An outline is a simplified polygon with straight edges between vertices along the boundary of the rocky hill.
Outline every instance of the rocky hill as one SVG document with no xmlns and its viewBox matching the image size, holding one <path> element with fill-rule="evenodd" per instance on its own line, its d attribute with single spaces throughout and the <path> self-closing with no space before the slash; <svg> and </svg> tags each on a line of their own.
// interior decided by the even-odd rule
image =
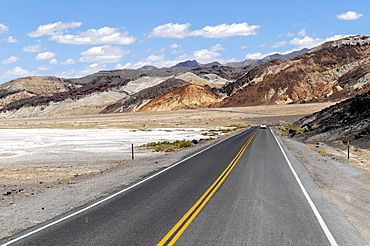
<svg viewBox="0 0 370 246">
<path fill-rule="evenodd" d="M 167 93 L 157 97 L 152 100 L 142 107 L 137 110 L 140 111 L 165 111 L 170 110 L 189 109 L 204 108 L 214 104 L 220 101 L 220 98 L 211 91 L 203 86 L 188 83 L 173 89 Z"/>
<path fill-rule="evenodd" d="M 307 130 L 301 134 L 295 134 L 294 130 L 292 132 L 295 137 L 308 142 L 324 142 L 332 144 L 336 144 L 347 143 L 347 141 L 351 141 L 357 146 L 368 149 L 370 148 L 370 90 L 369 92 L 359 95 L 336 104 L 316 113 L 307 116 L 294 123 L 304 128 L 305 126 Z"/>
<path fill-rule="evenodd" d="M 369 36 L 357 36 L 326 43 L 309 52 L 289 60 L 275 60 L 256 67 L 249 71 L 243 76 L 238 78 L 236 82 L 228 85 L 226 91 L 229 96 L 216 106 L 220 107 L 256 105 L 265 104 L 280 104 L 309 102 L 332 101 L 339 101 L 355 95 L 363 93 L 369 90 L 370 64 L 370 53 Z"/>
<path fill-rule="evenodd" d="M 203 65 L 195 61 L 186 61 L 183 66 L 157 69 L 149 66 L 136 70 L 130 69 L 103 71 L 80 78 L 67 79 L 52 77 L 40 76 L 17 79 L 0 85 L 0 117 L 17 117 L 52 116 L 78 114 L 91 114 L 113 112 L 123 112 L 139 110 L 170 110 L 183 108 L 226 107 L 272 104 L 302 103 L 332 101 L 339 101 L 365 93 L 370 90 L 369 78 L 370 74 L 370 36 L 360 35 L 326 43 L 309 51 L 305 50 L 289 54 L 292 59 L 282 60 L 282 56 L 274 55 L 266 58 L 261 65 L 239 66 L 234 67 L 222 65 L 216 62 Z"/>
</svg>

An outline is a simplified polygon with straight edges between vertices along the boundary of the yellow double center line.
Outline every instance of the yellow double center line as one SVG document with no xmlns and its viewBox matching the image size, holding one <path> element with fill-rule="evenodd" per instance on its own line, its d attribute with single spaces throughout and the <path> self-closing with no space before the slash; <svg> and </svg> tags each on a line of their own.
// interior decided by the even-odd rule
<svg viewBox="0 0 370 246">
<path fill-rule="evenodd" d="M 230 173 L 245 151 L 248 146 L 258 132 L 259 130 L 258 128 L 254 133 L 243 146 L 228 166 L 216 180 L 199 199 L 180 220 L 176 224 L 167 234 L 156 246 L 169 245 L 173 245 L 178 239 L 194 219 L 199 213 L 209 200 L 218 189 Z"/>
</svg>

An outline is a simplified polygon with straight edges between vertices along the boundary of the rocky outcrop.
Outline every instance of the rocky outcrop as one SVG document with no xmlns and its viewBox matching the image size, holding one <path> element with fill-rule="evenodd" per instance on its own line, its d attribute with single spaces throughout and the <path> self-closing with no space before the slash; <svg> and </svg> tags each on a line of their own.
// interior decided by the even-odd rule
<svg viewBox="0 0 370 246">
<path fill-rule="evenodd" d="M 190 109 L 204 108 L 216 103 L 220 101 L 219 97 L 217 96 L 211 91 L 205 87 L 188 83 L 190 84 L 184 84 L 180 86 L 175 88 L 171 91 L 165 94 L 159 96 L 155 98 L 143 106 L 136 111 L 165 111 L 169 110 Z"/>
<path fill-rule="evenodd" d="M 318 112 L 307 116 L 299 120 L 294 124 L 307 128 L 307 132 L 294 136 L 308 142 L 325 142 L 333 144 L 336 141 L 343 142 L 360 140 L 357 144 L 364 148 L 370 148 L 370 92 L 369 92 L 353 97 L 355 98 L 348 99 Z M 361 146 L 361 145 L 367 144 L 366 146 Z"/>
<path fill-rule="evenodd" d="M 126 112 L 130 112 L 134 111 L 142 105 L 153 99 L 169 92 L 178 87 L 187 83 L 187 82 L 177 79 L 169 79 L 157 85 L 140 91 L 126 98 L 120 100 L 108 106 L 103 110 L 99 113 L 111 113 Z"/>
<path fill-rule="evenodd" d="M 0 108 L 17 101 L 23 99 L 25 99 L 37 96 L 51 96 L 57 93 L 65 92 L 70 90 L 74 86 L 66 80 L 60 78 L 48 76 L 35 76 L 33 77 L 29 77 L 17 79 L 4 84 L 0 84 Z"/>
</svg>

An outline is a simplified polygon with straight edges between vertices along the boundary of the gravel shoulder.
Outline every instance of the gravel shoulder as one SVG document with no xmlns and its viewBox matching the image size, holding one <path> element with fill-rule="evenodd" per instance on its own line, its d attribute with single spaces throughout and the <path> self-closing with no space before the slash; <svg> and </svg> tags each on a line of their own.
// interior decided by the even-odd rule
<svg viewBox="0 0 370 246">
<path fill-rule="evenodd" d="M 315 149 L 306 144 L 298 142 L 288 138 L 282 137 L 284 143 L 288 149 L 303 165 L 316 183 L 321 189 L 326 198 L 338 206 L 343 212 L 348 219 L 357 229 L 365 240 L 370 244 L 370 191 L 369 169 L 362 164 L 370 159 L 360 161 L 359 166 L 356 160 L 346 163 L 342 157 L 345 153 L 339 152 L 333 147 L 321 144 Z M 325 148 L 325 155 L 322 154 Z"/>
</svg>

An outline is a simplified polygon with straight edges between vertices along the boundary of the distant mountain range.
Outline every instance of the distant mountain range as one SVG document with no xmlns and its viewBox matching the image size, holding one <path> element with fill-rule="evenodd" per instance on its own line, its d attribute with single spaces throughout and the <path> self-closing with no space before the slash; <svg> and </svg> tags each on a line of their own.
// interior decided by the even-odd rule
<svg viewBox="0 0 370 246">
<path fill-rule="evenodd" d="M 65 115 L 111 113 L 134 111 L 173 110 L 178 109 L 216 107 L 228 107 L 258 105 L 339 101 L 370 91 L 370 36 L 359 35 L 323 44 L 311 50 L 303 50 L 285 55 L 275 54 L 259 60 L 247 60 L 241 63 L 223 64 L 216 62 L 208 64 L 201 64 L 196 61 L 186 61 L 169 68 L 156 68 L 152 66 L 146 66 L 140 69 L 127 69 L 98 72 L 81 78 L 70 79 L 47 76 L 38 76 L 16 79 L 0 85 L 0 117 L 35 117 L 39 116 L 54 117 Z"/>
<path fill-rule="evenodd" d="M 311 49 L 304 48 L 304 49 L 286 54 L 285 55 L 277 53 L 272 55 L 267 56 L 261 59 L 247 59 L 243 61 L 237 62 L 232 62 L 224 64 L 222 64 L 216 61 L 212 62 L 213 63 L 202 64 L 195 60 L 189 60 L 182 62 L 179 63 L 172 67 L 193 67 L 191 68 L 200 67 L 204 67 L 208 68 L 214 66 L 223 66 L 238 67 L 242 67 L 260 65 L 267 62 L 274 60 L 284 60 L 291 59 L 297 56 L 310 52 Z M 149 65 L 145 65 L 137 70 L 153 70 L 158 69 L 157 67 Z"/>
</svg>

